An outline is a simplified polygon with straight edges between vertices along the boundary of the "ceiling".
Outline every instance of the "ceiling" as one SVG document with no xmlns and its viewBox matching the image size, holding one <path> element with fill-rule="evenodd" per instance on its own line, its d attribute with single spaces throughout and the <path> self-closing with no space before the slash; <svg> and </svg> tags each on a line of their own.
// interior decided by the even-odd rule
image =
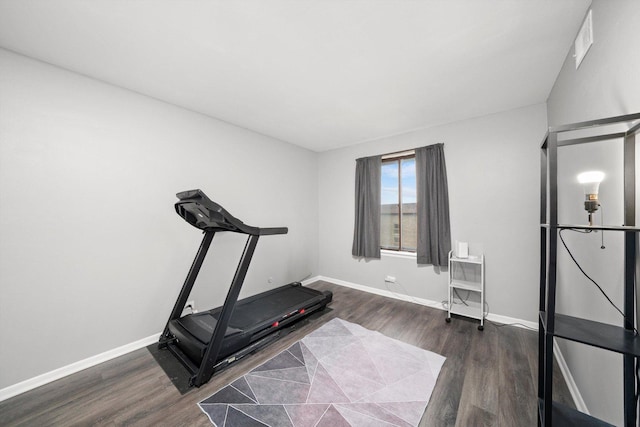
<svg viewBox="0 0 640 427">
<path fill-rule="evenodd" d="M 436 125 L 545 102 L 591 2 L 588 0 L 227 0 L 0 0 L 0 47 L 1 47 L 315 151 L 323 151 Z"/>
</svg>

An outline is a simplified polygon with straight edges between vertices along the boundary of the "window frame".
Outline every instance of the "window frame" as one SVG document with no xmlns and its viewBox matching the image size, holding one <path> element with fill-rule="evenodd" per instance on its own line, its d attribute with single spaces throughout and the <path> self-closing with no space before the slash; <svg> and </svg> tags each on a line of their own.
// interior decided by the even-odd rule
<svg viewBox="0 0 640 427">
<path fill-rule="evenodd" d="M 407 249 L 403 249 L 402 242 L 402 217 L 403 213 L 402 192 L 402 160 L 411 159 L 415 159 L 416 155 L 414 150 L 408 150 L 400 152 L 387 154 L 381 157 L 381 169 L 386 164 L 397 162 L 398 166 L 398 231 L 398 243 L 397 248 L 383 246 L 381 241 L 380 247 L 381 253 L 385 252 L 389 255 L 397 255 L 401 254 L 405 255 L 414 256 L 417 252 L 417 248 L 412 250 Z"/>
</svg>

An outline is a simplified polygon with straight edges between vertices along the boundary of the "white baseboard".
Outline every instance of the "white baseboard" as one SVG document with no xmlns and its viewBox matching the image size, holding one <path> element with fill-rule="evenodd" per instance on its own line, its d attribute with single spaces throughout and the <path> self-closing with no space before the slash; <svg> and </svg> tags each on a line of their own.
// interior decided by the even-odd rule
<svg viewBox="0 0 640 427">
<path fill-rule="evenodd" d="M 321 280 L 336 284 L 342 286 L 382 296 L 410 302 L 446 311 L 446 309 L 441 302 L 411 296 L 404 294 L 400 294 L 382 289 L 374 288 L 338 279 L 322 276 L 316 276 L 301 282 L 305 285 Z M 538 323 L 506 316 L 489 313 L 486 317 L 487 320 L 497 323 L 506 324 L 538 330 Z"/>
<path fill-rule="evenodd" d="M 99 354 L 29 379 L 7 387 L 0 390 L 0 402 L 33 389 L 75 373 L 139 349 L 145 347 L 158 341 L 160 333 L 153 335 Z"/>
<path fill-rule="evenodd" d="M 0 402 L 59 379 L 147 346 L 158 341 L 160 333 L 153 335 L 71 364 L 7 387 L 0 390 Z M 386 290 L 374 288 L 324 276 L 316 276 L 302 281 L 303 286 L 318 281 L 326 281 L 342 286 L 387 297 L 435 308 L 442 310 L 446 310 L 441 302 L 424 299 L 396 293 Z M 588 410 L 576 385 L 571 373 L 557 344 L 554 342 L 554 352 L 560 368 L 578 410 L 588 414 Z M 488 314 L 487 319 L 494 322 L 504 324 L 512 324 L 519 327 L 523 326 L 537 330 L 537 323 L 515 318 L 493 314 Z"/>
<path fill-rule="evenodd" d="M 554 338 L 554 354 L 559 366 L 561 373 L 562 373 L 575 405 L 578 410 L 586 414 L 590 414 L 586 404 L 583 399 L 580 392 L 570 371 L 562 353 L 558 345 L 556 340 Z"/>
</svg>

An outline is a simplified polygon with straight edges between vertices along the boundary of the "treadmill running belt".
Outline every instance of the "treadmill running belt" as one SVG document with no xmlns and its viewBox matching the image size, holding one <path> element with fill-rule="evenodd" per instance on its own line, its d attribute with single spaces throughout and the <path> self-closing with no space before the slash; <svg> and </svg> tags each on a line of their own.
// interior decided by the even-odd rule
<svg viewBox="0 0 640 427">
<path fill-rule="evenodd" d="M 239 301 L 235 308 L 228 326 L 240 329 L 245 330 L 257 324 L 288 314 L 285 310 L 294 311 L 299 309 L 308 307 L 310 299 L 319 298 L 317 293 L 301 286 L 293 286 L 272 294 L 265 298 L 261 298 L 257 299 L 249 298 L 243 301 Z"/>
</svg>

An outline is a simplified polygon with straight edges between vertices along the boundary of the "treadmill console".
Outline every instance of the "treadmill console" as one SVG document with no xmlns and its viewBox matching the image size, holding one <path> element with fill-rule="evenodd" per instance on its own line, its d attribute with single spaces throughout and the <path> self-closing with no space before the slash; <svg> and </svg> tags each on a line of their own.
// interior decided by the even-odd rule
<svg viewBox="0 0 640 427">
<path fill-rule="evenodd" d="M 199 189 L 180 192 L 176 195 L 179 200 L 175 205 L 175 210 L 183 219 L 196 228 L 206 231 L 228 231 L 252 235 L 281 234 L 285 234 L 289 231 L 286 227 L 272 228 L 266 228 L 254 227 L 247 225 L 232 215 L 221 206 L 209 199 L 205 193 Z"/>
</svg>

